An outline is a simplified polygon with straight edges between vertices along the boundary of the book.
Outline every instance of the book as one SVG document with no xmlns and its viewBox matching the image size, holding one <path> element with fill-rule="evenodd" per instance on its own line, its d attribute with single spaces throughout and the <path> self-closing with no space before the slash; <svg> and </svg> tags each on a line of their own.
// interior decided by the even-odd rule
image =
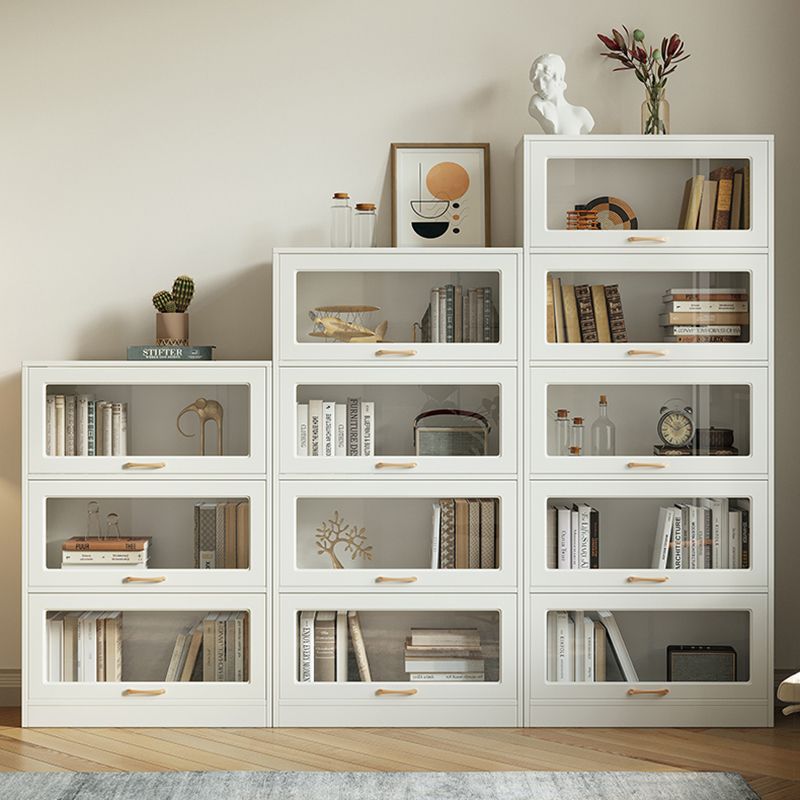
<svg viewBox="0 0 800 800">
<path fill-rule="evenodd" d="M 440 561 L 442 569 L 452 569 L 456 567 L 456 538 L 455 515 L 455 500 L 448 498 L 439 501 L 440 509 Z"/>
<path fill-rule="evenodd" d="M 322 406 L 322 421 L 320 455 L 327 457 L 333 457 L 335 453 L 335 402 L 323 401 Z"/>
<path fill-rule="evenodd" d="M 216 347 L 212 345 L 198 346 L 168 346 L 146 345 L 135 345 L 127 347 L 127 360 L 136 361 L 192 361 L 213 360 L 213 352 Z"/>
<path fill-rule="evenodd" d="M 203 637 L 203 626 L 199 623 L 191 632 L 183 667 L 176 679 L 182 682 L 186 682 L 190 681 L 195 668 L 198 656 L 201 648 Z"/>
<path fill-rule="evenodd" d="M 438 341 L 441 343 L 447 343 L 447 288 L 446 287 L 440 287 L 438 296 L 439 300 L 439 312 L 438 316 L 439 324 Z"/>
<path fill-rule="evenodd" d="M 494 328 L 493 311 L 493 292 L 491 287 L 483 287 L 483 342 L 491 342 L 495 341 L 493 329 Z"/>
<path fill-rule="evenodd" d="M 103 425 L 104 421 L 103 416 L 103 412 L 105 401 L 95 401 L 95 453 L 97 456 L 101 456 L 105 455 L 105 447 L 103 433 L 104 432 Z"/>
<path fill-rule="evenodd" d="M 308 425 L 309 429 L 308 450 L 308 456 L 321 456 L 323 453 L 323 400 L 309 400 L 308 405 Z"/>
<path fill-rule="evenodd" d="M 480 649 L 480 632 L 474 628 L 460 629 L 415 628 L 411 628 L 411 646 L 458 647 L 467 647 L 473 649 Z"/>
<path fill-rule="evenodd" d="M 585 682 L 585 639 L 584 622 L 585 616 L 583 610 L 577 610 L 570 613 L 574 633 L 573 650 L 573 680 L 577 682 Z"/>
<path fill-rule="evenodd" d="M 347 398 L 346 403 L 347 446 L 347 456 L 359 456 L 361 447 L 360 442 L 360 401 L 356 398 Z"/>
<path fill-rule="evenodd" d="M 315 611 L 301 611 L 299 619 L 299 651 L 298 655 L 299 667 L 299 681 L 304 682 L 313 682 L 315 678 L 314 670 L 315 664 Z"/>
<path fill-rule="evenodd" d="M 607 678 L 606 669 L 607 647 L 607 635 L 606 630 L 602 623 L 598 621 L 594 621 L 594 682 L 605 682 Z"/>
<path fill-rule="evenodd" d="M 571 508 L 564 506 L 556 506 L 557 514 L 557 542 L 558 564 L 558 569 L 570 569 L 572 560 L 571 513 Z"/>
<path fill-rule="evenodd" d="M 730 229 L 732 199 L 734 170 L 733 166 L 721 166 L 708 173 L 711 180 L 717 181 L 717 197 L 716 201 L 713 225 L 713 229 Z"/>
<path fill-rule="evenodd" d="M 667 565 L 673 528 L 675 513 L 674 507 L 660 507 L 659 514 L 655 534 L 655 540 L 651 564 L 651 569 L 665 569 Z"/>
<path fill-rule="evenodd" d="M 236 551 L 235 568 L 240 569 L 247 569 L 249 565 L 250 516 L 250 508 L 249 501 L 241 501 L 236 504 Z"/>
<path fill-rule="evenodd" d="M 702 498 L 701 505 L 710 510 L 711 514 L 710 546 L 711 550 L 711 566 L 716 569 L 720 568 L 724 569 L 729 568 L 730 543 L 728 525 L 729 502 L 727 498 Z"/>
<path fill-rule="evenodd" d="M 114 454 L 113 445 L 113 404 L 109 402 L 103 402 L 102 407 L 102 417 L 101 421 L 102 429 L 102 455 L 106 456 L 110 456 Z"/>
<path fill-rule="evenodd" d="M 479 336 L 478 332 L 479 324 L 478 289 L 469 289 L 469 341 L 473 343 L 479 342 Z"/>
<path fill-rule="evenodd" d="M 199 503 L 194 505 L 195 513 L 195 568 L 202 569 L 214 569 L 216 565 L 216 503 Z"/>
<path fill-rule="evenodd" d="M 431 317 L 430 315 L 431 334 L 430 341 L 436 343 L 440 342 L 439 335 L 439 288 L 432 288 L 430 295 L 430 305 Z"/>
<path fill-rule="evenodd" d="M 350 634 L 359 674 L 360 680 L 364 682 L 371 682 L 371 677 L 366 649 L 360 622 L 356 611 L 347 611 Z"/>
<path fill-rule="evenodd" d="M 673 520 L 673 526 L 671 548 L 671 557 L 672 559 L 671 568 L 676 569 L 682 569 L 686 566 L 684 562 L 685 548 L 685 534 L 688 524 L 688 506 L 684 504 L 676 504 Z"/>
<path fill-rule="evenodd" d="M 555 616 L 556 682 L 573 682 L 575 678 L 574 671 L 574 621 L 567 611 L 556 611 Z"/>
<path fill-rule="evenodd" d="M 597 341 L 601 343 L 611 342 L 611 332 L 605 296 L 605 287 L 602 285 L 591 285 L 591 297 L 597 332 Z"/>
<path fill-rule="evenodd" d="M 218 612 L 215 622 L 215 662 L 214 669 L 216 682 L 222 682 L 226 681 L 226 666 L 227 622 L 232 612 Z"/>
<path fill-rule="evenodd" d="M 46 421 L 45 452 L 47 456 L 56 456 L 56 431 L 57 425 L 56 420 L 55 395 L 50 394 L 46 396 Z"/>
<path fill-rule="evenodd" d="M 680 336 L 670 336 L 664 337 L 664 342 L 687 343 L 733 343 L 741 341 L 738 336 L 688 336 L 682 335 Z"/>
<path fill-rule="evenodd" d="M 591 290 L 589 285 L 581 284 L 574 287 L 580 331 L 581 341 L 587 343 L 594 343 L 598 342 L 598 335 L 597 326 L 594 314 Z"/>
<path fill-rule="evenodd" d="M 612 653 L 626 682 L 638 682 L 639 678 L 631 659 L 617 622 L 612 612 L 607 610 L 598 610 L 597 613 L 600 621 L 605 627 Z"/>
<path fill-rule="evenodd" d="M 703 525 L 703 534 L 700 543 L 702 548 L 700 556 L 702 569 L 712 569 L 712 512 L 710 508 L 702 507 Z"/>
<path fill-rule="evenodd" d="M 431 546 L 431 558 L 430 569 L 436 569 L 440 568 L 440 537 L 441 531 L 440 527 L 441 515 L 441 507 L 439 501 L 432 502 L 432 523 Z"/>
<path fill-rule="evenodd" d="M 679 335 L 714 336 L 729 336 L 740 337 L 743 328 L 739 325 L 674 325 L 665 327 L 666 334 Z"/>
<path fill-rule="evenodd" d="M 741 539 L 740 554 L 740 569 L 750 569 L 750 513 L 748 508 L 735 506 L 735 510 L 740 514 L 740 535 Z"/>
<path fill-rule="evenodd" d="M 595 682 L 595 622 L 587 615 L 582 614 L 583 636 L 583 657 L 584 661 L 583 670 L 583 680 L 587 682 Z"/>
<path fill-rule="evenodd" d="M 600 565 L 600 545 L 599 522 L 599 512 L 596 508 L 591 508 L 590 517 L 590 569 L 599 569 Z"/>
<path fill-rule="evenodd" d="M 64 452 L 64 456 L 75 456 L 75 451 L 76 412 L 76 395 L 65 395 L 64 424 L 65 437 Z"/>
<path fill-rule="evenodd" d="M 215 511 L 215 568 L 220 569 L 225 568 L 225 502 L 214 503 Z"/>
<path fill-rule="evenodd" d="M 224 567 L 227 569 L 235 569 L 237 564 L 237 502 L 226 502 L 224 505 L 225 522 L 224 520 Z"/>
<path fill-rule="evenodd" d="M 95 565 L 108 566 L 113 564 L 136 566 L 146 566 L 148 559 L 146 552 L 142 551 L 126 551 L 62 551 L 62 566 L 79 565 Z"/>
<path fill-rule="evenodd" d="M 460 682 L 476 682 L 485 680 L 485 673 L 482 671 L 478 672 L 413 672 L 408 675 L 410 681 L 418 682 L 429 681 Z"/>
<path fill-rule="evenodd" d="M 308 428 L 308 404 L 297 404 L 296 409 L 297 450 L 297 456 L 305 456 L 309 455 Z"/>
<path fill-rule="evenodd" d="M 361 450 L 360 455 L 365 456 L 374 456 L 374 436 L 375 406 L 374 402 L 368 401 L 362 401 L 360 405 L 360 428 Z"/>
<path fill-rule="evenodd" d="M 546 279 L 546 341 L 550 343 L 556 342 L 555 315 L 553 281 L 549 274 Z"/>
<path fill-rule="evenodd" d="M 203 661 L 202 678 L 204 682 L 212 682 L 216 681 L 216 663 L 217 659 L 216 652 L 216 625 L 218 612 L 211 612 L 204 617 L 203 624 L 203 641 L 202 645 L 203 655 Z"/>
<path fill-rule="evenodd" d="M 74 536 L 62 543 L 62 550 L 67 551 L 143 551 L 148 549 L 152 537 L 132 537 L 109 538 Z"/>
<path fill-rule="evenodd" d="M 554 305 L 555 339 L 556 342 L 566 342 L 566 328 L 564 314 L 563 298 L 561 282 L 560 278 L 552 277 L 552 286 Z"/>
<path fill-rule="evenodd" d="M 578 531 L 577 542 L 577 569 L 589 569 L 591 565 L 590 560 L 591 521 L 592 507 L 586 504 L 581 504 L 577 506 Z"/>
<path fill-rule="evenodd" d="M 78 623 L 80 612 L 72 612 L 67 612 L 64 616 L 64 636 L 62 649 L 63 653 L 62 680 L 66 682 L 77 681 L 78 649 Z M 110 677 L 109 680 L 117 680 L 120 678 Z M 106 641 L 108 648 L 108 635 Z"/>
<path fill-rule="evenodd" d="M 463 340 L 463 321 L 462 317 L 463 311 L 463 287 L 457 284 L 454 288 L 453 312 L 454 342 L 460 344 Z"/>
<path fill-rule="evenodd" d="M 448 658 L 478 659 L 483 657 L 482 651 L 480 647 L 476 648 L 468 646 L 450 645 L 446 646 L 438 645 L 414 645 L 411 636 L 405 638 L 404 652 L 407 657 Z"/>
<path fill-rule="evenodd" d="M 741 569 L 741 527 L 742 515 L 740 511 L 732 507 L 728 512 L 728 532 L 729 536 L 728 543 L 729 547 L 728 554 L 728 566 L 732 569 Z"/>
<path fill-rule="evenodd" d="M 181 633 L 177 635 L 172 654 L 166 674 L 165 681 L 170 682 L 177 681 L 182 672 L 191 638 L 189 634 L 185 633 Z"/>
<path fill-rule="evenodd" d="M 47 617 L 47 642 L 48 664 L 48 680 L 52 682 L 60 682 L 64 680 L 63 674 L 64 650 L 64 612 L 57 612 Z"/>
<path fill-rule="evenodd" d="M 335 403 L 334 426 L 334 435 L 335 439 L 334 448 L 334 455 L 338 457 L 347 455 L 347 407 L 345 403 Z"/>
<path fill-rule="evenodd" d="M 242 682 L 248 680 L 248 668 L 247 639 L 249 634 L 248 627 L 248 621 L 249 617 L 247 612 L 240 611 L 234 613 L 234 666 L 233 681 Z"/>
<path fill-rule="evenodd" d="M 562 284 L 562 297 L 564 313 L 564 321 L 566 332 L 566 341 L 570 343 L 581 343 L 581 333 L 578 309 L 574 286 L 569 284 Z"/>
<path fill-rule="evenodd" d="M 705 179 L 703 175 L 696 175 L 686 181 L 684 191 L 683 199 L 678 226 L 680 229 L 691 230 L 697 228 L 704 183 Z"/>
<path fill-rule="evenodd" d="M 123 653 L 122 642 L 122 613 L 118 611 L 106 612 L 104 621 L 105 635 L 105 680 L 117 682 L 122 680 Z"/>
<path fill-rule="evenodd" d="M 558 544 L 557 521 L 557 512 L 556 508 L 552 506 L 548 506 L 546 515 L 547 525 L 547 559 L 546 563 L 547 569 L 558 569 Z"/>
<path fill-rule="evenodd" d="M 476 325 L 475 330 L 476 336 L 474 341 L 478 343 L 484 343 L 484 316 L 485 312 L 484 297 L 484 290 L 482 286 L 476 289 L 475 301 L 476 305 Z"/>
<path fill-rule="evenodd" d="M 708 288 L 692 287 L 678 288 L 668 288 L 662 298 L 663 302 L 680 301 L 710 301 L 714 300 L 723 301 L 736 301 L 747 300 L 749 293 L 747 289 L 724 287 Z"/>
<path fill-rule="evenodd" d="M 609 324 L 612 342 L 628 342 L 627 333 L 622 304 L 619 288 L 617 284 L 612 284 L 604 287 Z"/>
<path fill-rule="evenodd" d="M 410 673 L 423 672 L 484 672 L 484 659 L 480 658 L 471 659 L 457 658 L 430 658 L 405 655 L 405 671 Z"/>
<path fill-rule="evenodd" d="M 468 532 L 468 569 L 481 569 L 481 508 L 480 501 L 475 499 L 467 499 Z"/>
<path fill-rule="evenodd" d="M 570 569 L 578 569 L 580 555 L 579 550 L 579 515 L 577 505 L 573 505 L 570 512 Z"/>
<path fill-rule="evenodd" d="M 105 617 L 108 612 L 102 612 L 96 621 L 96 680 L 99 682 L 104 682 L 106 678 L 105 671 Z"/>
<path fill-rule="evenodd" d="M 701 202 L 698 218 L 697 229 L 704 230 L 711 230 L 714 226 L 714 219 L 717 196 L 717 182 L 714 180 L 706 180 L 703 186 Z"/>
<path fill-rule="evenodd" d="M 729 228 L 738 230 L 742 228 L 743 192 L 743 176 L 741 172 L 737 170 L 733 176 L 730 223 Z"/>
<path fill-rule="evenodd" d="M 497 501 L 493 499 L 483 499 L 479 501 L 480 513 L 480 569 L 493 569 L 497 567 L 497 518 L 498 514 Z"/>
<path fill-rule="evenodd" d="M 55 456 L 65 456 L 65 399 L 64 395 L 55 395 Z"/>
<path fill-rule="evenodd" d="M 76 404 L 75 429 L 75 455 L 81 456 L 85 456 L 89 455 L 89 409 L 88 407 L 91 396 L 86 394 L 77 395 Z"/>
<path fill-rule="evenodd" d="M 335 645 L 336 650 L 335 667 L 335 678 L 337 682 L 348 682 L 349 644 L 348 621 L 346 611 L 338 610 L 336 614 Z"/>
<path fill-rule="evenodd" d="M 693 325 L 749 325 L 749 312 L 708 312 L 704 313 L 694 312 L 669 312 L 658 315 L 661 326 Z"/>
<path fill-rule="evenodd" d="M 314 682 L 335 682 L 336 650 L 336 611 L 318 611 L 315 616 L 314 633 Z"/>
<path fill-rule="evenodd" d="M 665 303 L 663 311 L 668 312 L 694 312 L 699 313 L 722 312 L 748 312 L 749 303 L 746 301 L 673 301 Z"/>
<path fill-rule="evenodd" d="M 124 455 L 124 448 L 122 443 L 121 432 L 122 426 L 121 422 L 122 410 L 122 403 L 111 403 L 111 443 L 112 441 L 111 455 Z"/>
<path fill-rule="evenodd" d="M 468 503 L 466 499 L 454 498 L 455 512 L 455 569 L 465 569 L 469 568 L 469 516 Z"/>
<path fill-rule="evenodd" d="M 88 611 L 81 615 L 78 625 L 79 631 L 79 643 L 81 647 L 81 653 L 79 663 L 79 675 L 78 680 L 84 682 L 97 682 L 97 620 L 103 612 L 97 611 Z"/>
<path fill-rule="evenodd" d="M 750 230 L 751 226 L 751 198 L 750 175 L 750 166 L 748 161 L 744 167 L 736 170 L 735 174 L 740 174 L 742 177 L 742 197 L 741 220 L 740 228 L 746 230 Z"/>
</svg>

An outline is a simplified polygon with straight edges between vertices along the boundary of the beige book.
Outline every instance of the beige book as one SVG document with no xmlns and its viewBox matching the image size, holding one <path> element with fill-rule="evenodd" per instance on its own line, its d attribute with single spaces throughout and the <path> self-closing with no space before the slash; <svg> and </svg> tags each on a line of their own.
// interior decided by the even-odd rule
<svg viewBox="0 0 800 800">
<path fill-rule="evenodd" d="M 562 296 L 565 330 L 566 328 L 566 341 L 570 343 L 581 343 L 580 325 L 577 306 L 577 302 L 573 285 L 567 284 L 562 284 Z"/>
<path fill-rule="evenodd" d="M 372 680 L 370 672 L 367 654 L 358 615 L 356 611 L 348 611 L 348 620 L 351 639 L 361 681 L 368 682 Z"/>
<path fill-rule="evenodd" d="M 733 177 L 733 181 L 731 210 L 730 229 L 742 229 L 743 174 L 737 171 Z"/>
<path fill-rule="evenodd" d="M 166 682 L 173 682 L 177 680 L 179 675 L 182 671 L 182 660 L 185 658 L 187 643 L 190 637 L 185 633 L 181 633 L 177 635 L 165 679 Z"/>
<path fill-rule="evenodd" d="M 203 640 L 203 627 L 201 623 L 195 627 L 191 635 L 186 658 L 182 670 L 178 679 L 182 682 L 190 682 Z"/>
<path fill-rule="evenodd" d="M 697 229 L 704 230 L 709 230 L 713 229 L 717 194 L 717 182 L 712 180 L 706 180 L 703 186 L 701 204 L 698 218 Z"/>
<path fill-rule="evenodd" d="M 598 342 L 603 343 L 611 342 L 611 333 L 606 302 L 604 285 L 592 285 L 591 289 L 592 303 L 595 316 L 598 338 Z"/>
<path fill-rule="evenodd" d="M 469 568 L 469 520 L 468 503 L 466 499 L 456 497 L 455 501 L 455 569 L 465 569 Z"/>
<path fill-rule="evenodd" d="M 336 611 L 318 611 L 315 616 L 314 637 L 314 682 L 335 682 L 336 644 Z"/>
<path fill-rule="evenodd" d="M 225 505 L 225 529 L 224 552 L 224 567 L 230 569 L 235 569 L 237 565 L 237 502 L 227 502 Z"/>
<path fill-rule="evenodd" d="M 242 501 L 237 504 L 236 509 L 236 561 L 235 566 L 239 569 L 247 569 L 249 565 L 250 518 L 249 507 L 249 501 Z"/>
<path fill-rule="evenodd" d="M 751 226 L 751 202 L 750 171 L 749 162 L 742 168 L 737 170 L 735 174 L 742 174 L 742 194 L 741 229 L 749 230 Z"/>
<path fill-rule="evenodd" d="M 607 632 L 605 628 L 600 622 L 596 621 L 594 623 L 595 632 L 594 647 L 595 656 L 594 654 L 594 678 L 595 682 L 603 682 L 607 680 L 606 673 Z"/>
<path fill-rule="evenodd" d="M 556 342 L 555 316 L 553 284 L 553 280 L 548 274 L 546 285 L 546 335 L 548 343 Z"/>
<path fill-rule="evenodd" d="M 216 681 L 216 621 L 218 616 L 218 612 L 211 612 L 204 617 L 203 624 L 203 682 Z"/>
<path fill-rule="evenodd" d="M 106 651 L 105 648 L 105 619 L 107 612 L 103 612 L 96 621 L 96 680 L 103 683 L 106 679 L 105 660 Z"/>
<path fill-rule="evenodd" d="M 122 615 L 120 611 L 110 612 L 105 621 L 105 680 L 118 682 L 122 680 Z"/>
<path fill-rule="evenodd" d="M 80 612 L 68 612 L 64 618 L 63 670 L 62 671 L 63 681 L 70 682 L 77 680 L 78 639 L 78 635 L 77 631 Z"/>
<path fill-rule="evenodd" d="M 702 195 L 703 185 L 705 180 L 703 175 L 697 175 L 687 180 L 685 186 L 678 228 L 683 229 L 696 229 L 697 225 Z"/>
<path fill-rule="evenodd" d="M 55 395 L 55 428 L 56 432 L 55 441 L 56 445 L 55 456 L 65 456 L 65 395 Z"/>
<path fill-rule="evenodd" d="M 480 568 L 485 569 L 493 569 L 497 567 L 497 501 L 493 499 L 480 499 Z"/>
<path fill-rule="evenodd" d="M 471 499 L 467 501 L 468 507 L 468 565 L 470 569 L 477 569 L 481 568 L 481 531 L 480 508 L 480 500 Z"/>
<path fill-rule="evenodd" d="M 564 315 L 562 291 L 561 282 L 560 278 L 552 277 L 552 287 L 554 307 L 555 337 L 555 342 L 563 342 L 567 341 L 566 337 Z"/>
</svg>

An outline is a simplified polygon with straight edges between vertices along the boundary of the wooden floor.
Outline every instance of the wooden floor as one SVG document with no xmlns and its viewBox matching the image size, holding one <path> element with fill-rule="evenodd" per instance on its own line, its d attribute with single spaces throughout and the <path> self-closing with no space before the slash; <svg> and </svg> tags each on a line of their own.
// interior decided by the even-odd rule
<svg viewBox="0 0 800 800">
<path fill-rule="evenodd" d="M 0 709 L 0 771 L 309 770 L 395 771 L 538 770 L 716 770 L 740 772 L 764 800 L 800 800 L 800 718 L 779 720 L 776 729 L 255 729 L 141 729 L 120 728 L 20 729 L 18 709 Z"/>
</svg>

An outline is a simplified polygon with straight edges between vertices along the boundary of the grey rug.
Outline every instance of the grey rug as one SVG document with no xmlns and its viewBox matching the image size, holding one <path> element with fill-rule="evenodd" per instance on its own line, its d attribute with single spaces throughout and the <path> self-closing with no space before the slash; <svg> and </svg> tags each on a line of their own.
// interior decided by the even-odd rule
<svg viewBox="0 0 800 800">
<path fill-rule="evenodd" d="M 663 772 L 460 772 L 447 773 L 217 772 L 78 773 L 0 773 L 0 798 L 6 800 L 191 800 L 417 800 L 597 800 L 758 800 L 758 796 L 750 789 L 740 775 L 733 773 Z"/>
</svg>

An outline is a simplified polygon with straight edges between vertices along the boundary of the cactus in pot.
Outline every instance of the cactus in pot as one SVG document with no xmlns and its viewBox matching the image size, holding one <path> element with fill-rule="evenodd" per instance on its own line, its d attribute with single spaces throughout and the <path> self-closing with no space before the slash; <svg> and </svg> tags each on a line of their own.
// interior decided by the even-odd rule
<svg viewBox="0 0 800 800">
<path fill-rule="evenodd" d="M 181 275 L 176 278 L 173 284 L 172 293 L 172 297 L 175 303 L 175 310 L 178 312 L 185 312 L 191 302 L 194 292 L 194 282 L 192 278 L 185 275 Z"/>
<path fill-rule="evenodd" d="M 153 303 L 157 311 L 164 313 L 172 313 L 176 311 L 176 306 L 171 293 L 165 290 L 163 290 L 156 293 L 153 297 Z"/>
<path fill-rule="evenodd" d="M 188 345 L 188 314 L 186 313 L 194 294 L 194 281 L 190 276 L 180 275 L 174 281 L 172 291 L 162 290 L 153 295 L 153 304 L 157 311 L 156 324 L 156 343 L 160 345 Z"/>
</svg>

